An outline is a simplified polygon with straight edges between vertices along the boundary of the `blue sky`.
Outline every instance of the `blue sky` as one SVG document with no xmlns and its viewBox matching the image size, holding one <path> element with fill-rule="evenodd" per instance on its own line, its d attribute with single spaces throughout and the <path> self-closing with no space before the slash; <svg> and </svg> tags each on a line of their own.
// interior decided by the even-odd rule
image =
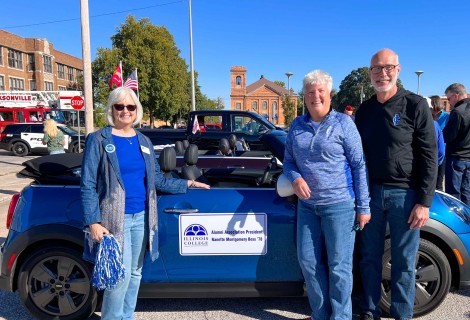
<svg viewBox="0 0 470 320">
<path fill-rule="evenodd" d="M 301 89 L 303 75 L 314 69 L 322 69 L 330 73 L 334 80 L 334 88 L 338 89 L 341 82 L 353 69 L 369 65 L 371 55 L 381 48 L 389 47 L 398 53 L 402 69 L 400 77 L 406 89 L 417 92 L 417 70 L 423 70 L 420 89 L 422 95 L 444 94 L 445 87 L 452 83 L 461 82 L 470 90 L 470 30 L 469 26 L 470 0 L 445 1 L 429 0 L 362 1 L 268 0 L 192 0 L 194 68 L 199 74 L 199 84 L 203 93 L 212 99 L 223 97 L 226 108 L 230 103 L 230 67 L 239 65 L 247 67 L 247 83 L 251 84 L 259 79 L 262 74 L 271 81 L 280 80 L 287 83 L 286 71 L 293 72 L 290 85 L 296 92 Z M 177 46 L 189 67 L 189 13 L 187 0 L 151 0 L 127 1 L 89 0 L 92 61 L 98 47 L 111 48 L 110 38 L 129 13 L 139 19 L 147 17 L 153 24 L 166 27 L 174 37 Z M 0 22 L 0 29 L 25 37 L 47 38 L 57 49 L 81 58 L 80 0 L 42 0 L 19 4 L 13 1 L 2 3 L 2 18 Z"/>
</svg>

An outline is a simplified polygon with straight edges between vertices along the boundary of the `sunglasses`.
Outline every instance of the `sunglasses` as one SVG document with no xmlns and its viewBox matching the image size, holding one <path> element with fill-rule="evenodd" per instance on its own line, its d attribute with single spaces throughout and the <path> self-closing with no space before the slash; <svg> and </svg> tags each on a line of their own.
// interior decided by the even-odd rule
<svg viewBox="0 0 470 320">
<path fill-rule="evenodd" d="M 125 107 L 128 111 L 132 112 L 136 110 L 137 106 L 135 105 L 128 105 L 118 104 L 114 104 L 113 106 L 115 110 L 119 111 L 123 111 Z"/>
</svg>

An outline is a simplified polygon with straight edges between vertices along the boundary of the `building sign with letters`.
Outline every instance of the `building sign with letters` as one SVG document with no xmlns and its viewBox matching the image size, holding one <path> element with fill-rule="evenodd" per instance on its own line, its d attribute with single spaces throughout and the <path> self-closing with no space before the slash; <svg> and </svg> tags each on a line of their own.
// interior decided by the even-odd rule
<svg viewBox="0 0 470 320">
<path fill-rule="evenodd" d="M 179 217 L 179 248 L 180 254 L 184 256 L 199 255 L 265 255 L 267 252 L 267 219 L 265 213 L 212 213 L 210 214 L 198 213 L 196 214 L 181 214 Z"/>
</svg>

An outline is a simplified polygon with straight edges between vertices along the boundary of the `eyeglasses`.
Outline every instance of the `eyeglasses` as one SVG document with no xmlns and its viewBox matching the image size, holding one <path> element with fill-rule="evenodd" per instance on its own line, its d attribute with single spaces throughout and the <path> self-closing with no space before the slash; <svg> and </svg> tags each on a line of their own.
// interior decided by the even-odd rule
<svg viewBox="0 0 470 320">
<path fill-rule="evenodd" d="M 114 104 L 113 106 L 115 110 L 119 111 L 123 111 L 125 107 L 128 111 L 132 112 L 136 110 L 137 106 L 135 105 L 128 105 L 118 104 Z"/>
<path fill-rule="evenodd" d="M 378 74 L 382 73 L 382 70 L 385 70 L 386 73 L 389 73 L 393 71 L 399 64 L 395 65 L 391 65 L 379 66 L 370 67 L 372 74 Z"/>
</svg>

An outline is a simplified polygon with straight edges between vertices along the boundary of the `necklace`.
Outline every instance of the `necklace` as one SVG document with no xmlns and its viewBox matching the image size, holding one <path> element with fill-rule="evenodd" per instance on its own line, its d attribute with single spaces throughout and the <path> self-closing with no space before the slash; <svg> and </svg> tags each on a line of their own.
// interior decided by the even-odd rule
<svg viewBox="0 0 470 320">
<path fill-rule="evenodd" d="M 132 138 L 134 137 L 127 138 L 129 137 L 122 137 L 124 138 L 128 141 L 131 146 L 132 144 Z"/>
</svg>

